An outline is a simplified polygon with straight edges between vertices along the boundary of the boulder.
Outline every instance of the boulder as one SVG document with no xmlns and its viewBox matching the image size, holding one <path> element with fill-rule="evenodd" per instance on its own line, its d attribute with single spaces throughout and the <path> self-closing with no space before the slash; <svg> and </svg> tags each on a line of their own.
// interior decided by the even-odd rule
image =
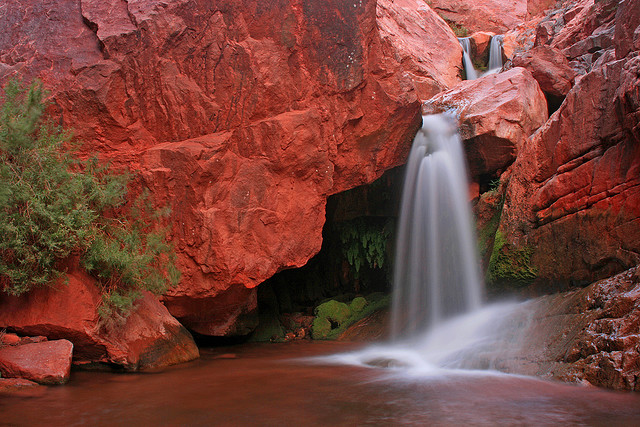
<svg viewBox="0 0 640 427">
<path fill-rule="evenodd" d="M 53 340 L 64 339 L 71 341 L 74 346 L 74 363 L 100 362 L 118 365 L 127 370 L 140 370 L 157 368 L 198 358 L 198 350 L 190 334 L 175 318 L 171 317 L 165 307 L 150 293 L 145 292 L 142 298 L 136 303 L 132 313 L 124 320 L 102 321 L 97 313 L 101 301 L 99 290 L 94 280 L 80 269 L 69 273 L 67 283 L 60 283 L 55 287 L 39 288 L 19 297 L 0 295 L 0 327 L 9 329 L 24 335 L 43 335 Z M 33 344 L 18 346 L 25 347 Z"/>
<path fill-rule="evenodd" d="M 484 63 L 488 63 L 490 44 L 492 37 L 496 35 L 491 32 L 480 31 L 474 33 L 470 36 L 472 48 L 472 59 L 476 59 L 480 60 Z"/>
<path fill-rule="evenodd" d="M 513 167 L 500 223 L 500 230 L 509 244 L 522 248 L 530 248 L 532 267 L 537 270 L 536 283 L 546 289 L 562 289 L 569 284 L 585 284 L 623 270 L 640 263 L 640 147 L 638 136 L 640 128 L 640 97 L 638 93 L 640 70 L 640 57 L 630 57 L 601 65 L 580 79 L 568 94 L 563 104 L 522 149 Z"/>
<path fill-rule="evenodd" d="M 512 60 L 513 67 L 522 67 L 528 69 L 536 80 L 545 94 L 557 97 L 564 97 L 568 93 L 572 86 L 577 75 L 575 71 L 571 68 L 568 60 L 559 50 L 546 45 L 543 45 L 534 47 L 530 50 L 515 56 Z"/>
<path fill-rule="evenodd" d="M 462 50 L 457 39 L 445 21 L 434 12 L 424 0 L 377 0 L 377 23 L 387 57 L 399 61 L 412 80 L 419 99 L 425 100 L 442 91 L 448 89 L 461 81 L 459 68 L 462 62 Z"/>
<path fill-rule="evenodd" d="M 544 95 L 530 72 L 523 68 L 514 68 L 506 72 L 488 75 L 476 80 L 463 82 L 455 88 L 437 95 L 426 102 L 423 108 L 424 113 L 429 114 L 454 110 L 460 121 L 460 133 L 464 143 L 471 175 L 475 177 L 496 172 L 505 168 L 513 162 L 529 136 L 547 120 L 547 108 Z"/>
<path fill-rule="evenodd" d="M 3 377 L 16 378 L 22 378 L 42 384 L 63 384 L 69 380 L 73 349 L 73 344 L 67 340 L 55 340 L 0 348 L 0 371 Z"/>
<path fill-rule="evenodd" d="M 460 1 L 452 0 L 430 0 L 429 3 L 432 9 L 442 16 L 445 20 L 452 22 L 466 29 L 471 33 L 479 31 L 489 31 L 500 34 L 514 28 L 519 24 L 525 21 L 527 17 L 527 0 L 487 0 L 482 2 L 478 2 L 467 0 Z"/>
<path fill-rule="evenodd" d="M 109 160 L 114 168 L 136 171 L 132 195 L 148 187 L 157 203 L 172 208 L 168 223 L 183 275 L 180 286 L 166 295 L 166 306 L 190 328 L 215 335 L 244 334 L 254 323 L 255 287 L 280 270 L 302 266 L 321 248 L 326 196 L 375 180 L 386 170 L 404 163 L 413 136 L 420 125 L 420 103 L 415 89 L 425 93 L 454 80 L 456 71 L 444 66 L 455 61 L 461 51 L 448 33 L 441 37 L 442 22 L 434 18 L 425 5 L 409 8 L 368 0 L 351 3 L 339 1 L 301 1 L 216 0 L 211 2 L 90 0 L 63 0 L 46 4 L 33 0 L 6 0 L 0 11 L 0 82 L 19 71 L 25 78 L 40 77 L 51 94 L 51 113 L 83 143 L 82 154 Z M 409 26 L 417 16 L 435 27 L 419 34 L 439 34 L 433 43 L 448 43 L 438 56 L 423 55 L 409 67 L 413 80 L 399 63 L 416 47 L 398 46 L 399 40 L 383 29 L 394 23 Z"/>
</svg>

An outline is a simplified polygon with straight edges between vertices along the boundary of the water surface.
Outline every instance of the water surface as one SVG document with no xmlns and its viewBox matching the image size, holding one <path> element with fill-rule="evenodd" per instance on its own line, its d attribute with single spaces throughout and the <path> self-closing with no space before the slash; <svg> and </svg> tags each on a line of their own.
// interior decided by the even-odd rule
<svg viewBox="0 0 640 427">
<path fill-rule="evenodd" d="M 640 425 L 640 394 L 621 393 L 507 375 L 481 375 L 460 371 L 411 380 L 388 377 L 388 370 L 344 365 L 330 365 L 305 361 L 308 357 L 354 350 L 354 344 L 330 342 L 299 342 L 283 344 L 255 344 L 203 350 L 201 359 L 156 373 L 122 374 L 103 372 L 73 372 L 70 384 L 16 396 L 0 396 L 0 425 L 89 425 L 93 426 L 130 425 L 299 426 L 416 425 L 448 426 L 553 425 L 625 426 Z"/>
</svg>

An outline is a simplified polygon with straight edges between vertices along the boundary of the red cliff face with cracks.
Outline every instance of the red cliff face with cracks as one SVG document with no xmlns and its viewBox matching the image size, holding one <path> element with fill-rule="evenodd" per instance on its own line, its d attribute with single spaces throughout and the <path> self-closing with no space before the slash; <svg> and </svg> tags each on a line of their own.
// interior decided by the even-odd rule
<svg viewBox="0 0 640 427">
<path fill-rule="evenodd" d="M 8 0 L 0 11 L 0 81 L 16 73 L 42 79 L 51 92 L 55 113 L 65 127 L 73 129 L 86 155 L 97 153 L 115 167 L 135 171 L 134 192 L 148 187 L 158 204 L 171 207 L 171 237 L 178 250 L 183 282 L 163 298 L 168 310 L 192 330 L 207 335 L 247 334 L 255 324 L 256 286 L 280 270 L 301 266 L 320 249 L 326 196 L 374 180 L 386 170 L 403 163 L 420 120 L 420 107 L 413 80 L 402 70 L 394 44 L 384 40 L 376 20 L 375 0 L 338 1 L 278 0 L 267 2 L 231 0 L 220 1 L 74 0 L 47 2 Z M 419 85 L 443 89 L 458 77 L 447 64 L 439 71 L 421 72 Z M 433 51 L 439 39 L 425 40 L 425 51 Z M 459 55 L 459 46 L 451 42 L 452 55 Z M 443 38 L 451 37 L 446 27 L 442 27 Z"/>
</svg>

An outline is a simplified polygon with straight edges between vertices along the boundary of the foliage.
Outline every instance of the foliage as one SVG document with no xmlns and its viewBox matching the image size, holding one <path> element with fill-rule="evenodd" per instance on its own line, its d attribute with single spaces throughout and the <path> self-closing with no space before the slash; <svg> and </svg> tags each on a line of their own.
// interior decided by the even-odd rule
<svg viewBox="0 0 640 427">
<path fill-rule="evenodd" d="M 537 277 L 537 269 L 531 265 L 531 257 L 534 250 L 530 247 L 516 247 L 508 243 L 504 235 L 498 230 L 495 235 L 493 250 L 490 260 L 487 275 L 489 283 L 503 283 L 518 286 L 524 286 L 532 282 Z"/>
<path fill-rule="evenodd" d="M 165 242 L 163 230 L 157 231 L 142 218 L 148 217 L 139 204 L 130 209 L 125 208 L 125 199 L 128 176 L 109 173 L 106 166 L 100 166 L 96 160 L 81 161 L 75 158 L 70 134 L 42 118 L 46 107 L 43 101 L 45 94 L 40 83 L 36 81 L 27 88 L 14 79 L 5 85 L 3 102 L 0 108 L 0 235 L 4 237 L 0 243 L 0 285 L 5 292 L 19 296 L 37 286 L 50 285 L 65 271 L 64 262 L 72 255 L 80 255 L 85 268 L 98 278 L 104 290 L 102 315 L 125 314 L 144 289 L 161 294 L 170 285 L 177 283 L 179 274 L 173 263 L 174 255 L 171 246 Z"/>
<path fill-rule="evenodd" d="M 340 237 L 342 252 L 348 263 L 355 269 L 354 275 L 357 279 L 361 269 L 364 265 L 370 268 L 383 268 L 385 264 L 387 249 L 387 242 L 391 235 L 391 227 L 389 222 L 382 223 L 361 218 L 356 219 L 338 224 Z"/>
</svg>

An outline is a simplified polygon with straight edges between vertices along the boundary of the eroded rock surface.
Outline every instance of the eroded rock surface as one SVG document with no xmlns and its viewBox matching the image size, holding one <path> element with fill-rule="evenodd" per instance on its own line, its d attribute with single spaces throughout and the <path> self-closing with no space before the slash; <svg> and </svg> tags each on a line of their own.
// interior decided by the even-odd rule
<svg viewBox="0 0 640 427">
<path fill-rule="evenodd" d="M 637 267 L 613 277 L 595 283 L 584 289 L 544 297 L 525 303 L 514 316 L 524 328 L 515 330 L 521 341 L 521 347 L 497 362 L 495 367 L 509 372 L 549 377 L 571 382 L 587 382 L 593 385 L 615 389 L 640 391 L 640 337 L 638 333 L 640 326 L 640 275 Z"/>
<path fill-rule="evenodd" d="M 133 193 L 149 187 L 158 203 L 171 207 L 170 234 L 178 249 L 183 281 L 163 299 L 169 309 L 189 328 L 210 335 L 244 334 L 255 325 L 255 287 L 278 271 L 303 265 L 320 249 L 326 196 L 374 180 L 386 170 L 403 163 L 421 119 L 417 92 L 430 95 L 457 80 L 460 50 L 447 27 L 433 14 L 425 3 L 360 1 L 354 2 L 297 0 L 257 1 L 253 0 L 171 1 L 69 0 L 44 3 L 32 0 L 8 0 L 0 11 L 0 81 L 16 73 L 41 78 L 51 91 L 52 113 L 84 143 L 83 151 L 111 161 L 113 166 L 137 172 Z M 422 55 L 414 57 L 416 44 L 393 36 L 393 26 L 406 29 L 412 38 L 422 37 Z M 413 19 L 429 26 L 419 30 Z"/>
</svg>

